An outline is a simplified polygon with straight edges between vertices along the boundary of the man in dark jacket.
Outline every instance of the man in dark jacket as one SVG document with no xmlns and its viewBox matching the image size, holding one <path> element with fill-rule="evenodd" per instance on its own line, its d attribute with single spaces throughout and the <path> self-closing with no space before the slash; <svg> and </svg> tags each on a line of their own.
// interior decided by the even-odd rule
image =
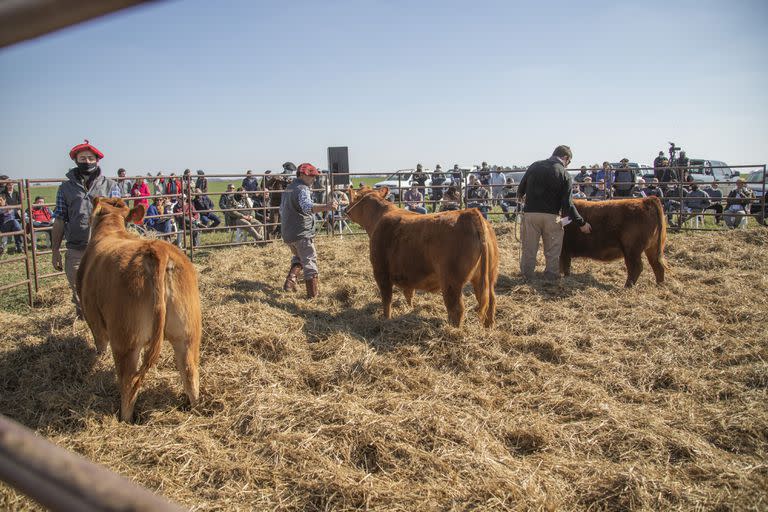
<svg viewBox="0 0 768 512">
<path fill-rule="evenodd" d="M 97 197 L 121 197 L 120 189 L 116 182 L 103 176 L 98 163 L 104 155 L 86 140 L 83 144 L 75 145 L 68 154 L 77 166 L 66 173 L 67 180 L 60 185 L 56 196 L 55 219 L 52 230 L 52 266 L 59 271 L 64 270 L 72 292 L 72 300 L 75 305 L 78 317 L 82 319 L 82 313 L 76 289 L 76 277 L 80 262 L 88 244 L 90 233 L 90 218 L 93 208 L 93 199 Z M 63 266 L 60 250 L 62 239 L 66 239 L 66 260 Z"/>
<path fill-rule="evenodd" d="M 519 200 L 526 201 L 523 210 L 524 214 L 521 226 L 521 236 L 522 252 L 520 262 L 521 273 L 526 280 L 533 280 L 539 243 L 539 239 L 543 239 L 544 252 L 546 261 L 545 278 L 555 280 L 560 278 L 559 260 L 564 236 L 563 228 L 566 223 L 575 222 L 583 233 L 591 233 L 591 227 L 579 214 L 572 201 L 572 180 L 566 169 L 572 160 L 572 152 L 568 146 L 561 145 L 556 148 L 549 159 L 536 162 L 529 166 L 521 181 L 517 192 Z M 561 213 L 567 217 L 560 218 Z"/>
<path fill-rule="evenodd" d="M 615 197 L 631 197 L 634 187 L 636 178 L 633 170 L 628 165 L 629 160 L 626 158 L 622 158 L 619 168 L 615 170 L 614 177 L 614 181 Z"/>
</svg>

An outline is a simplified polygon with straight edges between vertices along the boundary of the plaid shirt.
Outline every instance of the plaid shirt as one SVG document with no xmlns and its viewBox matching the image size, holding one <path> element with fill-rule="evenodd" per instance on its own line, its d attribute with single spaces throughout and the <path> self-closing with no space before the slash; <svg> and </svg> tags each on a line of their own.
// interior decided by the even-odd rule
<svg viewBox="0 0 768 512">
<path fill-rule="evenodd" d="M 311 197 L 310 192 L 308 188 L 300 188 L 298 192 L 298 198 L 299 206 L 303 212 L 303 213 L 308 214 L 312 213 L 313 203 Z"/>
<path fill-rule="evenodd" d="M 54 212 L 53 217 L 62 219 L 65 223 L 69 221 L 69 211 L 63 193 L 60 187 L 57 192 Z M 109 197 L 112 198 L 120 198 L 121 196 L 119 185 L 115 185 L 110 192 Z"/>
</svg>

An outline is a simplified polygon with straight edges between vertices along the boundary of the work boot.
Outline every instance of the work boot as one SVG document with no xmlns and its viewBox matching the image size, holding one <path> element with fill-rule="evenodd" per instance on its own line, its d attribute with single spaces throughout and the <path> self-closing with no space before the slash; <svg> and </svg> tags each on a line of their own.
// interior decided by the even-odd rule
<svg viewBox="0 0 768 512">
<path fill-rule="evenodd" d="M 307 297 L 311 299 L 317 297 L 319 293 L 318 288 L 318 276 L 314 276 L 314 277 L 310 279 L 305 281 L 307 293 Z"/>
<path fill-rule="evenodd" d="M 295 291 L 297 287 L 297 279 L 300 272 L 304 269 L 300 263 L 297 263 L 292 265 L 284 283 L 283 290 L 286 291 Z"/>
</svg>

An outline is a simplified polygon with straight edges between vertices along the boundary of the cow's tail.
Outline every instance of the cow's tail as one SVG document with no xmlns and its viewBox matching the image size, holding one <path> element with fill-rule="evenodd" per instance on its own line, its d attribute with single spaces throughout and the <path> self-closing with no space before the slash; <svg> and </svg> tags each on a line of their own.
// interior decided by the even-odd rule
<svg viewBox="0 0 768 512">
<path fill-rule="evenodd" d="M 151 278 L 154 282 L 154 288 L 153 295 L 154 307 L 153 312 L 154 324 L 150 339 L 144 353 L 142 364 L 132 383 L 131 396 L 135 397 L 139 390 L 141 384 L 150 367 L 156 363 L 160 355 L 164 338 L 166 319 L 166 287 L 167 271 L 169 264 L 170 256 L 168 251 L 153 251 L 153 255 L 158 267 L 156 272 L 150 272 Z"/>
<path fill-rule="evenodd" d="M 478 292 L 479 301 L 478 308 L 478 315 L 488 327 L 488 314 L 493 315 L 489 310 L 492 306 L 492 277 L 493 245 L 492 241 L 494 234 L 489 232 L 492 229 L 489 223 L 484 220 L 479 213 L 476 217 L 480 224 L 478 231 L 480 242 L 480 260 L 478 269 L 481 273 L 480 279 L 477 279 L 481 289 Z M 492 323 L 492 316 L 490 321 Z"/>
<path fill-rule="evenodd" d="M 656 244 L 656 253 L 657 261 L 667 270 L 669 270 L 664 254 L 664 249 L 666 242 L 667 223 L 666 218 L 661 202 L 658 197 L 655 197 L 654 204 L 658 219 L 658 230 Z"/>
</svg>

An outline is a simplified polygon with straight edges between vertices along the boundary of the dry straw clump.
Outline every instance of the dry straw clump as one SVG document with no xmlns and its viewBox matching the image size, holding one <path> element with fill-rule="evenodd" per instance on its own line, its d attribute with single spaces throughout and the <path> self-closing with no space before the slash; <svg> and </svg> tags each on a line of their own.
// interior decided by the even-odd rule
<svg viewBox="0 0 768 512">
<path fill-rule="evenodd" d="M 368 259 L 366 237 L 319 240 L 322 297 L 312 302 L 280 290 L 290 255 L 281 244 L 211 252 L 199 264 L 204 315 L 201 373 L 202 404 L 193 411 L 186 410 L 169 346 L 148 376 L 137 403 L 138 425 L 117 422 L 118 395 L 111 358 L 97 358 L 84 323 L 74 321 L 63 282 L 42 295 L 38 309 L 22 314 L 0 312 L 0 411 L 56 442 L 195 510 L 466 510 L 470 509 L 517 510 L 766 510 L 768 438 L 766 284 L 768 230 L 671 235 L 667 249 L 672 274 L 666 286 L 656 287 L 648 269 L 635 289 L 623 290 L 624 265 L 575 260 L 574 275 L 559 285 L 528 286 L 517 277 L 518 246 L 509 228 L 498 229 L 502 254 L 496 328 L 484 330 L 471 310 L 475 300 L 467 289 L 468 321 L 462 331 L 449 327 L 439 295 L 417 295 L 412 310 L 400 295 L 395 301 L 395 318 L 384 322 Z M 6 487 L 0 487 L 0 509 L 32 509 L 36 505 Z"/>
</svg>

